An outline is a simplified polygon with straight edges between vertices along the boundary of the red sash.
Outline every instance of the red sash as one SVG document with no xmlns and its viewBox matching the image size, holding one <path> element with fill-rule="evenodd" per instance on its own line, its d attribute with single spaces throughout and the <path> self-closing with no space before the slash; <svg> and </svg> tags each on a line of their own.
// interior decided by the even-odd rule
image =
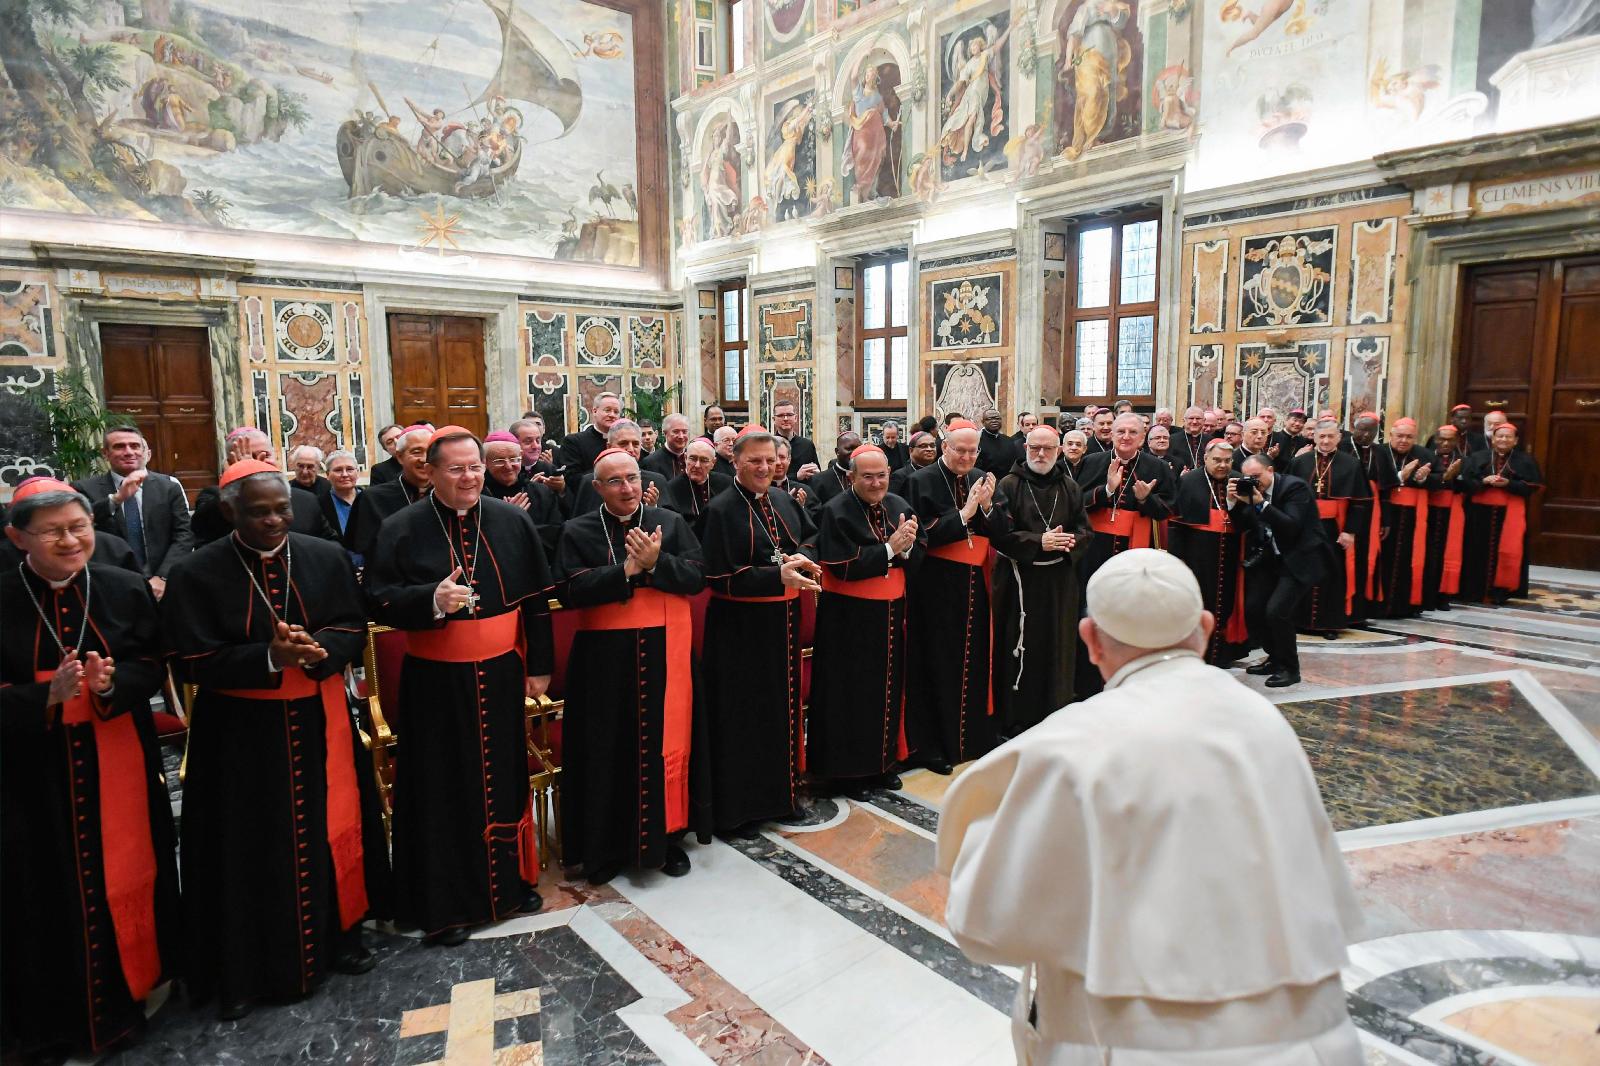
<svg viewBox="0 0 1600 1066">
<path fill-rule="evenodd" d="M 143 748 L 131 713 L 104 720 L 94 711 L 98 700 L 81 684 L 78 695 L 62 704 L 63 725 L 91 724 L 98 763 L 100 830 L 105 891 L 122 968 L 133 1001 L 143 1001 L 162 975 L 155 915 L 156 862 L 150 822 L 147 771 Z M 35 672 L 35 682 L 50 682 L 56 670 Z"/>
<path fill-rule="evenodd" d="M 1324 520 L 1335 520 L 1342 533 L 1346 523 L 1350 501 L 1344 497 L 1337 499 L 1320 499 L 1316 500 L 1319 517 Z M 1357 575 L 1354 544 L 1344 549 L 1346 586 L 1345 612 L 1347 616 L 1353 614 Z"/>
<path fill-rule="evenodd" d="M 1366 598 L 1372 602 L 1382 602 L 1384 598 L 1383 590 L 1377 579 L 1377 566 L 1381 541 L 1383 491 L 1376 480 L 1369 479 L 1369 485 L 1372 496 L 1368 548 L 1366 563 Z"/>
<path fill-rule="evenodd" d="M 325 719 L 326 832 L 334 868 L 342 929 L 351 927 L 367 912 L 368 904 L 364 875 L 361 811 L 354 762 L 354 742 L 341 674 L 332 675 L 319 682 L 309 678 L 301 668 L 284 669 L 279 689 L 218 689 L 218 695 L 261 701 L 290 701 L 320 695 Z"/>
<path fill-rule="evenodd" d="M 1412 606 L 1419 606 L 1423 599 L 1423 578 L 1426 562 L 1428 515 L 1430 506 L 1429 492 L 1423 489 L 1408 487 L 1396 487 L 1391 490 L 1391 502 L 1398 506 L 1412 509 L 1415 515 L 1411 561 L 1412 574 L 1409 601 Z"/>
<path fill-rule="evenodd" d="M 982 575 L 987 592 L 992 596 L 991 575 L 989 566 L 990 550 L 989 538 L 977 534 L 928 549 L 927 554 L 933 557 L 978 568 Z M 985 678 L 987 697 L 987 715 L 994 716 L 993 686 L 992 680 Z M 991 667 L 993 662 L 993 628 L 991 624 L 986 626 L 988 631 L 986 637 L 989 646 Z"/>
<path fill-rule="evenodd" d="M 1474 494 L 1473 502 L 1480 505 L 1504 508 L 1505 514 L 1498 549 L 1493 584 L 1497 588 L 1514 590 L 1520 587 L 1526 525 L 1526 498 L 1498 488 L 1486 488 Z"/>
<path fill-rule="evenodd" d="M 844 580 L 835 576 L 824 566 L 821 583 L 823 591 L 860 599 L 883 601 L 892 601 L 904 597 L 906 593 L 905 571 L 899 568 L 891 568 L 884 576 L 857 580 Z"/>
<path fill-rule="evenodd" d="M 1436 508 L 1448 508 L 1450 512 L 1447 525 L 1443 564 L 1440 578 L 1439 591 L 1448 594 L 1459 594 L 1460 577 L 1462 565 L 1462 548 L 1464 533 L 1464 510 L 1461 493 L 1445 489 L 1429 491 L 1430 506 Z"/>
<path fill-rule="evenodd" d="M 692 681 L 692 653 L 693 617 L 689 598 L 650 588 L 635 588 L 629 601 L 586 607 L 579 612 L 578 630 L 597 631 L 663 628 L 666 636 L 666 688 L 663 699 L 662 751 L 664 774 L 665 829 L 669 834 L 688 827 L 688 770 L 691 746 L 693 694 Z"/>
<path fill-rule="evenodd" d="M 525 658 L 524 637 L 519 610 L 512 610 L 492 617 L 450 619 L 442 629 L 406 630 L 406 653 L 416 658 L 439 662 L 462 663 L 479 663 L 515 651 Z M 522 879 L 536 885 L 540 874 L 531 802 L 517 823 L 491 823 L 485 827 L 484 838 L 486 843 L 508 828 L 514 828 L 519 852 L 519 869 Z"/>
<path fill-rule="evenodd" d="M 1223 639 L 1231 643 L 1242 643 L 1249 639 L 1245 616 L 1245 572 L 1243 566 L 1236 566 L 1236 581 L 1235 604 L 1227 619 L 1219 620 L 1218 624 L 1223 626 Z M 1239 533 L 1227 520 L 1227 512 L 1213 508 L 1209 512 L 1208 522 L 1203 525 L 1190 525 L 1196 529 L 1205 530 L 1222 536 Z M 1219 547 L 1219 559 L 1222 552 Z"/>
<path fill-rule="evenodd" d="M 1156 520 L 1152 519 L 1141 521 L 1142 516 L 1133 510 L 1104 508 L 1088 511 L 1088 521 L 1092 528 L 1098 532 L 1117 537 L 1129 538 L 1129 549 L 1146 548 L 1152 546 Z"/>
</svg>

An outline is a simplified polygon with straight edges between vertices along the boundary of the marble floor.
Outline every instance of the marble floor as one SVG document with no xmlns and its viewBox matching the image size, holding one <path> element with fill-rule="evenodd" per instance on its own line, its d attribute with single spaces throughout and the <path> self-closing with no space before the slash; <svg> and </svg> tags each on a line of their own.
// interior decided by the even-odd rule
<svg viewBox="0 0 1600 1066">
<path fill-rule="evenodd" d="M 919 771 L 905 775 L 903 790 L 815 803 L 804 820 L 767 826 L 758 840 L 691 847 L 691 876 L 627 875 L 599 889 L 545 875 L 546 912 L 482 931 L 459 950 L 436 950 L 387 928 L 369 932 L 382 962 L 364 978 L 332 977 L 316 996 L 229 1023 L 162 996 L 143 1042 L 107 1061 L 119 1063 L 320 1063 L 425 1064 L 647 1063 L 773 1066 L 1011 1063 L 1007 1013 L 1017 974 L 967 962 L 941 925 L 947 885 L 932 869 L 939 805 L 951 779 Z M 1532 595 L 1503 609 L 1465 608 L 1302 644 L 1303 686 L 1267 691 L 1303 738 L 1366 912 L 1366 939 L 1352 946 L 1344 983 L 1371 1064 L 1576 1066 L 1600 1061 L 1600 575 L 1538 571 Z"/>
</svg>

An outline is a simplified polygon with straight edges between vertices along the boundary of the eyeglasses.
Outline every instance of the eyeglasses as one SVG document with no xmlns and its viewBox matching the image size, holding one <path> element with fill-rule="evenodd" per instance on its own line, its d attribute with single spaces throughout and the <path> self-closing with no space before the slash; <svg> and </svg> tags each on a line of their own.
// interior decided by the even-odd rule
<svg viewBox="0 0 1600 1066">
<path fill-rule="evenodd" d="M 611 488 L 616 488 L 626 485 L 638 486 L 641 482 L 641 475 L 637 473 L 604 479 L 601 483 L 606 487 Z"/>
<path fill-rule="evenodd" d="M 488 460 L 488 466 L 505 467 L 520 466 L 522 461 L 520 456 L 496 458 Z"/>
<path fill-rule="evenodd" d="M 21 530 L 25 533 L 51 543 L 61 543 L 69 539 L 83 540 L 90 536 L 93 530 L 92 524 L 86 521 L 63 527 L 51 527 L 40 530 Z"/>
<path fill-rule="evenodd" d="M 702 456 L 688 456 L 684 459 L 686 464 L 699 465 L 704 465 L 708 466 L 713 464 L 713 460 Z"/>
<path fill-rule="evenodd" d="M 460 465 L 453 465 L 445 468 L 446 475 L 453 478 L 459 478 L 467 476 L 481 476 L 487 468 L 481 463 L 477 463 L 464 466 Z"/>
</svg>

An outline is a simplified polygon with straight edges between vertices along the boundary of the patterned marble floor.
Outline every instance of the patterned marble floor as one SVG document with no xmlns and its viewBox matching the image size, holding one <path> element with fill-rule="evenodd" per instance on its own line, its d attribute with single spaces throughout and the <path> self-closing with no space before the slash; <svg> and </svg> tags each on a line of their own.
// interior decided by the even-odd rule
<svg viewBox="0 0 1600 1066">
<path fill-rule="evenodd" d="M 1011 1063 L 1006 1015 L 1017 975 L 966 961 L 941 925 L 947 885 L 932 869 L 938 808 L 951 779 L 919 771 L 863 802 L 820 800 L 799 823 L 769 825 L 758 840 L 693 847 L 690 877 L 626 876 L 600 889 L 545 876 L 546 913 L 485 930 L 457 951 L 435 950 L 387 928 L 369 933 L 383 960 L 367 977 L 333 977 L 317 995 L 227 1024 L 164 995 L 141 1044 L 109 1060 L 120 1063 L 324 1063 L 420 1064 L 647 1063 L 776 1066 Z M 1372 1066 L 1600 1064 L 1600 665 L 1600 578 L 1593 574 L 1538 572 L 1532 597 L 1502 609 L 1468 608 L 1302 643 L 1303 686 L 1268 692 L 1303 739 L 1346 854 L 1368 922 L 1344 979 Z"/>
</svg>

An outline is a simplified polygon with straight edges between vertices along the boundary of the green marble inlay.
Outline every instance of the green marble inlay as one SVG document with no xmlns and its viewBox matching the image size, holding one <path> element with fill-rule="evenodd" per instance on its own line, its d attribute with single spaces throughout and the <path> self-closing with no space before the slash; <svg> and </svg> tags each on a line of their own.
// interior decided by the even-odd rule
<svg viewBox="0 0 1600 1066">
<path fill-rule="evenodd" d="M 1509 680 L 1287 703 L 1280 706 L 1306 750 L 1336 831 L 1599 794 L 1600 782 Z"/>
</svg>

